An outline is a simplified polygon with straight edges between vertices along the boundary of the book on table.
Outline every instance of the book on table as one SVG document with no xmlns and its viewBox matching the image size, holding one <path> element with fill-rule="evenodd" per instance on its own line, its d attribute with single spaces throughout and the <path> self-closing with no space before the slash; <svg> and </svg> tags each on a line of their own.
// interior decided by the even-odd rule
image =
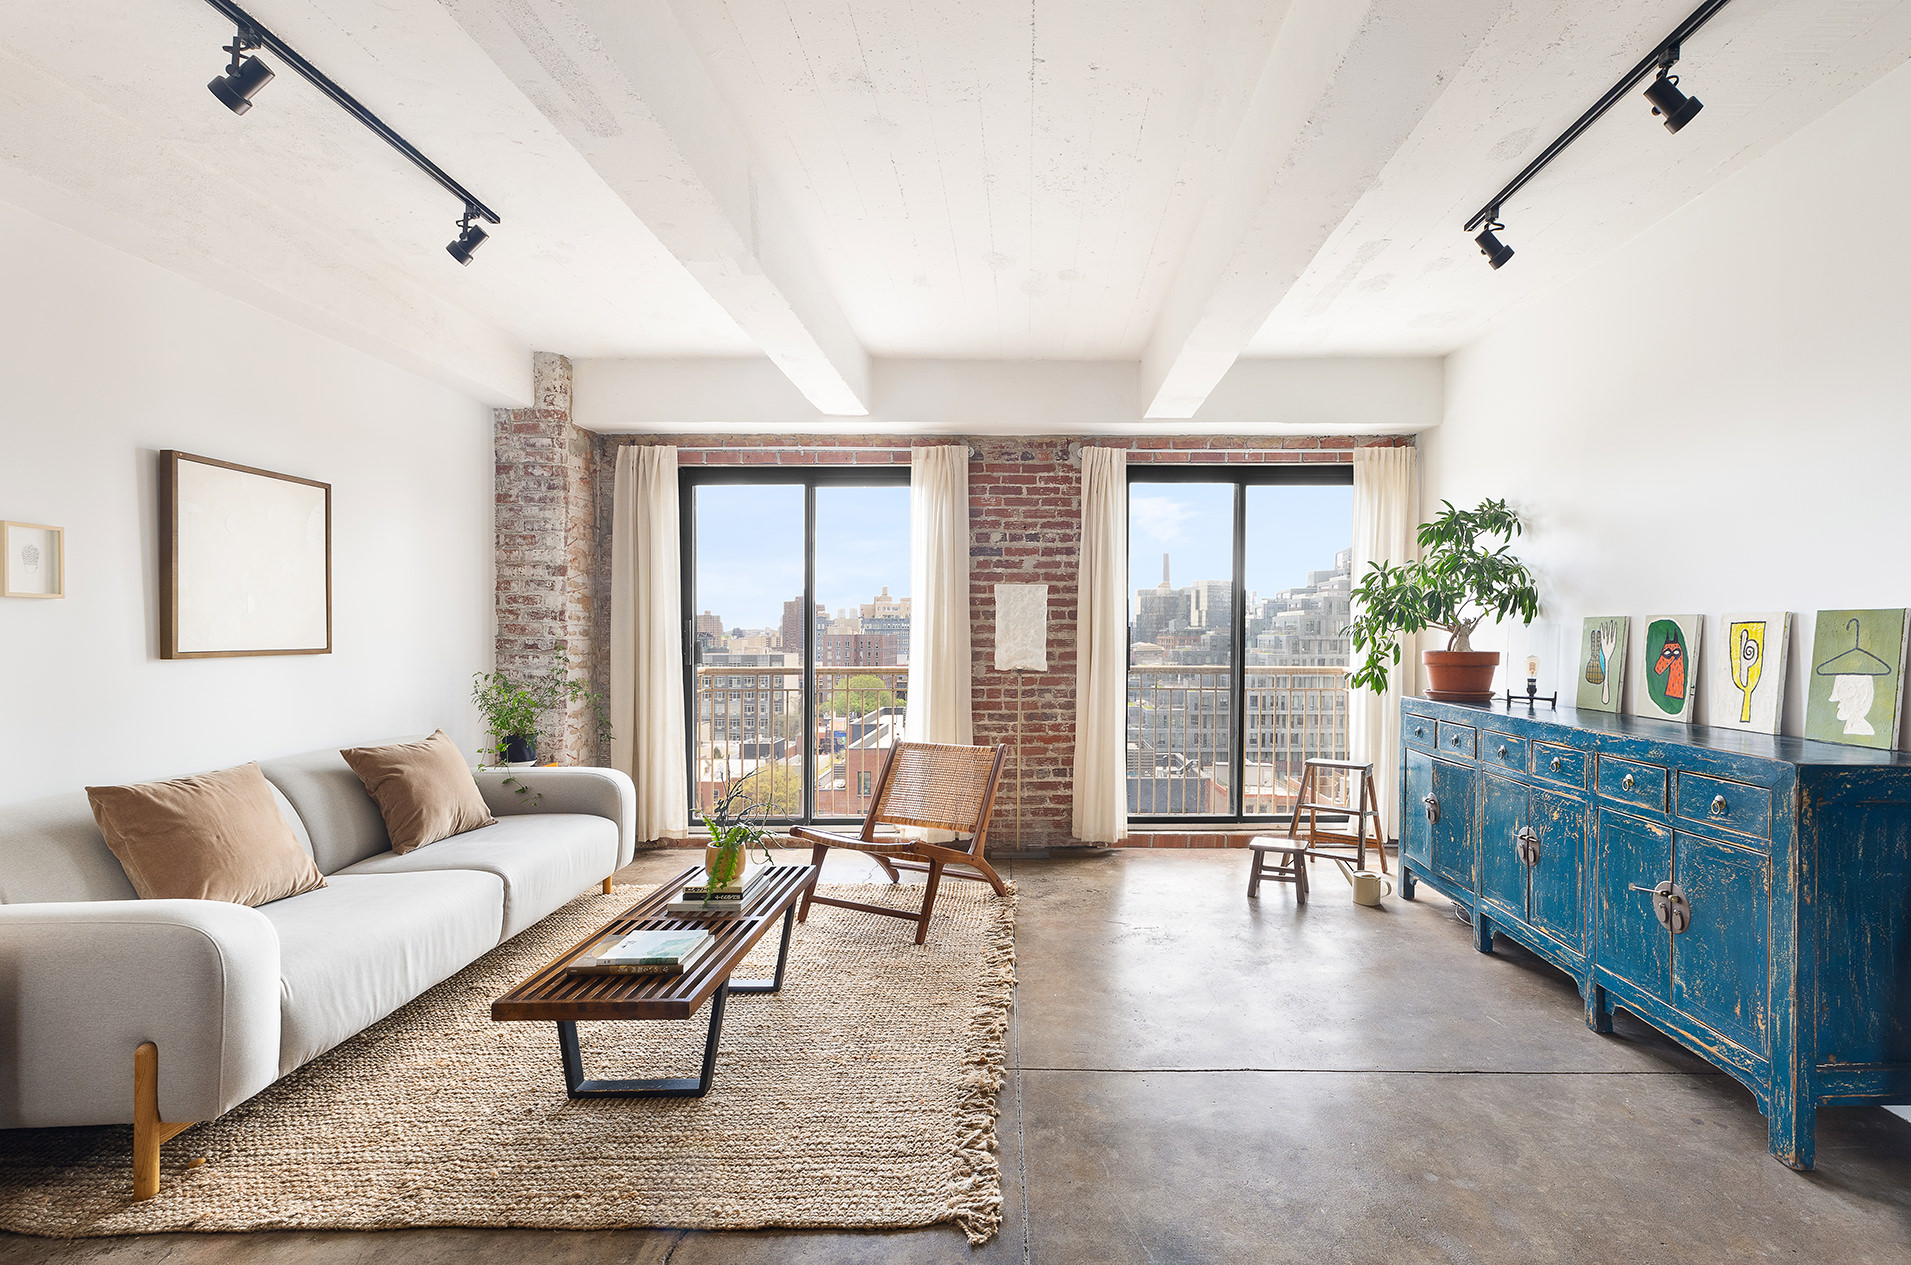
<svg viewBox="0 0 1911 1265">
<path fill-rule="evenodd" d="M 691 968 L 714 947 L 715 939 L 708 931 L 680 931 L 647 930 L 626 933 L 608 932 L 570 962 L 568 969 L 575 973 L 598 974 L 676 974 Z"/>
<path fill-rule="evenodd" d="M 771 867 L 764 865 L 758 865 L 748 869 L 732 881 L 722 884 L 712 883 L 707 869 L 701 877 L 686 884 L 682 891 L 682 900 L 709 898 L 741 901 L 762 881 Z"/>
</svg>

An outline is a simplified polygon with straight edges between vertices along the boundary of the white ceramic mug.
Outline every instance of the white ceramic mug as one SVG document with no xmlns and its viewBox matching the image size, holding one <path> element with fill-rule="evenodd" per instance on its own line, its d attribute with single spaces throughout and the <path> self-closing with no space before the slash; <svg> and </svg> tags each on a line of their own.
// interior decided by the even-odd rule
<svg viewBox="0 0 1911 1265">
<path fill-rule="evenodd" d="M 1351 873 L 1353 889 L 1353 898 L 1356 903 L 1369 906 L 1380 906 L 1383 896 L 1392 895 L 1394 891 L 1393 884 L 1378 872 L 1361 870 Z"/>
</svg>

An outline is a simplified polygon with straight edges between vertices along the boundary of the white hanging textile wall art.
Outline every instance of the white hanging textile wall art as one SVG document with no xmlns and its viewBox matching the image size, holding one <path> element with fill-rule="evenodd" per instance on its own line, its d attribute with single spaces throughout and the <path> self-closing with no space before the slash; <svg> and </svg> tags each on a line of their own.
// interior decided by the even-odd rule
<svg viewBox="0 0 1911 1265">
<path fill-rule="evenodd" d="M 1046 672 L 1048 666 L 1046 643 L 1047 584 L 996 584 L 995 589 L 996 611 L 994 668 L 998 671 L 1032 670 Z"/>
</svg>

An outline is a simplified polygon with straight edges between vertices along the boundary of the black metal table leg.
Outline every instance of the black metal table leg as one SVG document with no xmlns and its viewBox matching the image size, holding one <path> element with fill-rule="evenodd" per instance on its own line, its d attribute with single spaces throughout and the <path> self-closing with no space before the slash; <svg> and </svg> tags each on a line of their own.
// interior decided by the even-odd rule
<svg viewBox="0 0 1911 1265">
<path fill-rule="evenodd" d="M 731 992 L 749 994 L 775 993 L 779 991 L 783 983 L 785 967 L 796 910 L 794 904 L 785 913 L 778 955 L 773 980 L 751 979 L 730 981 L 728 986 Z"/>
<path fill-rule="evenodd" d="M 711 1088 L 725 1005 L 731 986 L 726 982 L 712 995 L 710 1020 L 699 1078 L 605 1079 L 584 1078 L 576 1020 L 556 1020 L 568 1096 L 573 1098 L 602 1097 L 702 1097 Z M 788 933 L 786 921 L 785 944 Z"/>
</svg>

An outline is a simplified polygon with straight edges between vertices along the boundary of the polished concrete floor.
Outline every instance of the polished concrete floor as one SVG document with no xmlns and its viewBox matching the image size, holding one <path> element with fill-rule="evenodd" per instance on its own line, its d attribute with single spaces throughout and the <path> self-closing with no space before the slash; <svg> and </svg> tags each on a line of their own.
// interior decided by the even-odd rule
<svg viewBox="0 0 1911 1265">
<path fill-rule="evenodd" d="M 0 1237 L 0 1260 L 27 1262 L 278 1262 L 301 1265 L 383 1261 L 660 1263 L 849 1262 L 1506 1262 L 1732 1262 L 1783 1259 L 1846 1265 L 1911 1262 L 1911 1124 L 1879 1109 L 1828 1109 L 1821 1115 L 1816 1172 L 1794 1174 L 1766 1156 L 1764 1124 L 1747 1092 L 1621 1013 L 1611 1038 L 1592 1035 L 1571 982 L 1514 946 L 1483 957 L 1438 895 L 1375 910 L 1353 906 L 1332 867 L 1317 866 L 1314 903 L 1297 910 L 1289 887 L 1265 886 L 1257 903 L 1243 898 L 1246 858 L 1241 852 L 1131 852 L 1100 859 L 1019 863 L 1018 992 L 1000 1126 L 1006 1211 L 1001 1236 L 976 1251 L 948 1226 L 903 1233 L 422 1231 L 191 1236 L 64 1242 Z M 624 877 L 652 878 L 685 863 L 680 854 L 643 857 Z M 828 878 L 855 881 L 865 862 L 832 857 Z"/>
</svg>

